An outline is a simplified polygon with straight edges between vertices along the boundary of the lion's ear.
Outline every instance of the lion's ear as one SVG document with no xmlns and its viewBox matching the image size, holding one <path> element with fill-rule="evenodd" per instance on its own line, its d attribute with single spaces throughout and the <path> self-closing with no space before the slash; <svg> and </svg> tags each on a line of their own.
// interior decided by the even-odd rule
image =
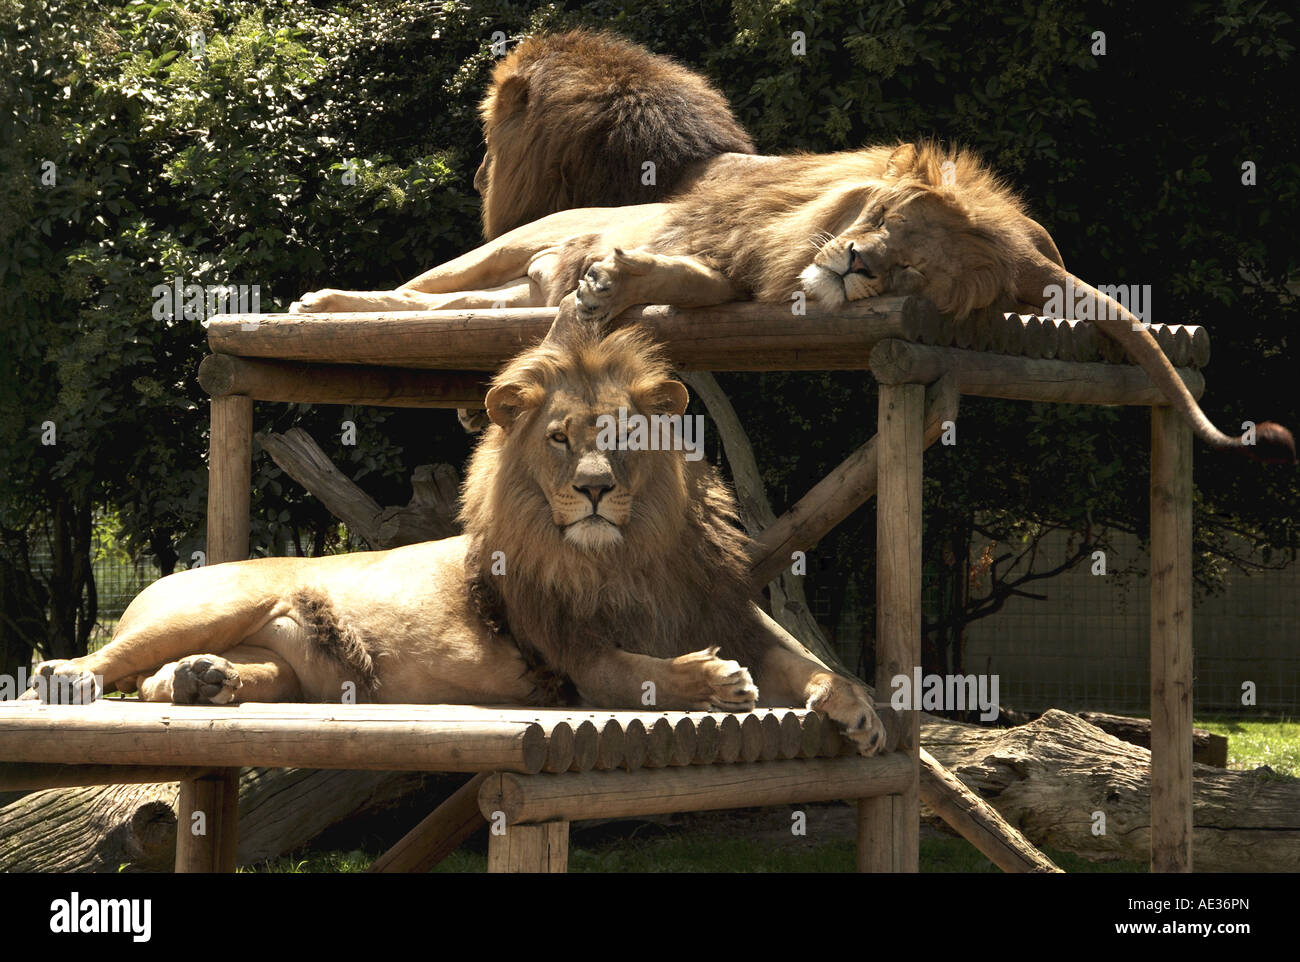
<svg viewBox="0 0 1300 962">
<path fill-rule="evenodd" d="M 494 86 L 491 121 L 494 126 L 510 119 L 525 109 L 528 103 L 529 83 L 527 77 L 519 74 L 513 74 L 504 78 Z"/>
<path fill-rule="evenodd" d="M 510 383 L 496 386 L 489 390 L 485 398 L 485 405 L 488 415 L 492 422 L 503 428 L 508 430 L 523 413 L 536 404 L 531 392 L 525 389 L 522 385 Z"/>
<path fill-rule="evenodd" d="M 885 175 L 886 179 L 901 179 L 914 171 L 918 154 L 916 144 L 908 143 L 899 146 L 891 154 L 888 161 Z"/>
<path fill-rule="evenodd" d="M 689 402 L 689 392 L 683 384 L 675 380 L 665 379 L 640 392 L 633 400 L 638 409 L 648 414 L 680 415 L 684 413 Z"/>
</svg>

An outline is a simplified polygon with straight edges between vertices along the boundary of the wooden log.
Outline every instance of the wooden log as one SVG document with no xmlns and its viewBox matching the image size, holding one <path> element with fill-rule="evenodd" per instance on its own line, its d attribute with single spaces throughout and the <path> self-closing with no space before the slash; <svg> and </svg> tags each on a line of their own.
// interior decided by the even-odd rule
<svg viewBox="0 0 1300 962">
<path fill-rule="evenodd" d="M 822 741 L 822 728 L 833 723 L 819 715 L 814 713 L 810 713 L 801 718 L 799 727 L 800 739 L 798 750 L 798 756 L 803 758 L 816 757 L 820 752 Z"/>
<path fill-rule="evenodd" d="M 1153 872 L 1192 872 L 1193 806 L 1192 761 L 1192 444 L 1190 427 L 1180 414 L 1167 406 L 1152 408 L 1150 492 L 1151 742 L 1151 867 Z"/>
<path fill-rule="evenodd" d="M 503 362 L 545 335 L 554 320 L 556 308 L 514 308 L 499 310 L 357 313 L 302 315 L 229 315 L 214 317 L 208 326 L 208 341 L 213 353 L 283 360 L 494 372 Z M 828 313 L 810 305 L 806 315 L 792 319 L 788 305 L 741 302 L 688 310 L 665 306 L 634 307 L 621 315 L 621 323 L 644 323 L 658 340 L 668 345 L 674 364 L 681 369 L 718 370 L 820 370 L 865 368 L 872 345 L 887 336 L 919 341 L 927 329 L 936 330 L 937 309 L 928 301 L 907 295 L 858 300 Z M 258 322 L 255 330 L 240 330 L 251 319 Z"/>
<path fill-rule="evenodd" d="M 909 676 L 920 663 L 921 601 L 922 463 L 925 393 L 923 385 L 881 383 L 878 408 L 878 435 L 880 442 L 877 525 L 877 619 L 875 691 L 891 691 L 891 679 L 900 675 Z M 898 795 L 858 799 L 858 871 L 917 873 L 919 856 L 918 737 L 919 711 L 910 711 L 905 716 L 912 746 L 889 755 L 908 763 L 910 777 L 905 790 Z M 932 348 L 928 350 L 949 351 L 956 349 Z"/>
<path fill-rule="evenodd" d="M 782 740 L 782 723 L 785 716 L 775 712 L 768 712 L 761 717 L 763 740 L 763 745 L 760 757 L 762 761 L 773 761 L 781 758 Z"/>
<path fill-rule="evenodd" d="M 759 717 L 752 712 L 741 717 L 741 742 L 740 761 L 747 763 L 752 763 L 757 761 L 762 757 L 764 736 L 762 723 Z"/>
<path fill-rule="evenodd" d="M 799 717 L 793 712 L 786 712 L 781 717 L 781 738 L 778 757 L 782 759 L 789 759 L 799 757 L 804 735 Z M 819 735 L 818 754 L 820 755 L 821 744 Z"/>
<path fill-rule="evenodd" d="M 240 712 L 240 707 L 206 706 L 160 706 L 161 710 L 133 709 L 126 712 L 98 706 L 57 706 L 18 701 L 0 711 L 0 761 L 23 762 L 213 766 L 218 767 L 256 766 L 471 772 L 499 769 L 540 772 L 546 760 L 547 742 L 542 727 L 535 722 L 439 719 L 436 707 L 404 706 L 401 718 L 362 706 L 295 706 L 292 718 Z"/>
<path fill-rule="evenodd" d="M 574 741 L 572 760 L 569 769 L 571 771 L 590 771 L 595 765 L 599 749 L 599 732 L 592 720 L 572 718 L 570 722 L 573 731 Z"/>
<path fill-rule="evenodd" d="M 99 785 L 153 784 L 184 781 L 216 773 L 219 769 L 188 766 L 152 766 L 82 765 L 0 762 L 0 791 L 36 791 L 57 788 Z"/>
<path fill-rule="evenodd" d="M 490 834 L 489 838 L 488 873 L 566 873 L 568 864 L 569 824 L 566 820 L 544 824 L 510 826 L 503 835 Z"/>
<path fill-rule="evenodd" d="M 698 766 L 639 772 L 589 772 L 580 775 L 517 777 L 511 772 L 491 777 L 480 794 L 480 810 L 488 818 L 491 811 L 503 811 L 509 824 L 544 822 L 559 818 L 576 819 L 610 818 L 865 797 L 904 790 L 915 775 L 909 760 L 897 754 L 871 758 L 799 759 L 766 764 Z"/>
<path fill-rule="evenodd" d="M 198 376 L 199 385 L 211 396 L 242 395 L 258 400 L 281 402 L 423 408 L 481 407 L 489 385 L 482 373 L 465 371 L 427 371 L 348 364 L 321 364 L 236 357 L 228 354 L 213 354 L 201 361 Z"/>
<path fill-rule="evenodd" d="M 646 727 L 638 718 L 633 718 L 623 723 L 624 735 L 624 758 L 623 762 L 625 770 L 630 771 L 638 770 L 644 765 L 648 750 L 648 737 Z"/>
<path fill-rule="evenodd" d="M 382 507 L 359 486 L 340 471 L 310 436 L 300 428 L 293 428 L 283 434 L 264 433 L 257 436 L 258 442 L 281 469 L 320 501 L 326 509 L 364 539 L 373 551 L 450 537 L 459 533 L 459 479 L 455 468 L 446 464 L 418 466 L 411 475 L 412 497 L 408 505 Z"/>
<path fill-rule="evenodd" d="M 643 768 L 661 768 L 667 766 L 673 754 L 673 727 L 665 717 L 648 715 L 642 718 L 646 733 L 646 753 Z"/>
<path fill-rule="evenodd" d="M 598 749 L 593 768 L 600 770 L 609 770 L 621 767 L 625 761 L 626 741 L 623 724 L 615 718 L 596 715 L 592 715 L 588 718 L 598 730 Z"/>
<path fill-rule="evenodd" d="M 1005 872 L 1062 872 L 1059 868 L 1028 841 L 991 806 L 968 788 L 945 768 L 927 751 L 923 749 L 919 753 L 921 768 L 920 787 L 923 800 L 948 824 Z"/>
<path fill-rule="evenodd" d="M 1057 359 L 1060 343 L 1059 326 L 1054 318 L 1039 317 L 1039 338 L 1040 352 L 1039 356 L 1045 359 Z"/>
<path fill-rule="evenodd" d="M 816 485 L 790 509 L 755 538 L 751 556 L 751 584 L 757 592 L 791 562 L 795 551 L 809 549 L 876 492 L 878 467 L 877 438 L 873 438 L 847 458 Z M 927 389 L 923 445 L 928 448 L 942 436 L 945 422 L 956 420 L 959 401 L 956 377 L 943 377 Z"/>
<path fill-rule="evenodd" d="M 1067 712 L 1052 710 L 1029 724 L 1008 729 L 994 729 L 926 717 L 921 734 L 927 750 L 1036 845 L 1105 862 L 1120 859 L 1142 862 L 1149 859 L 1153 824 L 1150 803 L 1151 752 L 1115 738 Z M 1199 766 L 1195 767 L 1193 839 L 1197 872 L 1293 872 L 1300 859 L 1300 779 L 1281 777 L 1267 770 L 1235 771 Z M 1093 813 L 1105 815 L 1104 827 Z"/>
<path fill-rule="evenodd" d="M 542 770 L 546 772 L 555 773 L 568 771 L 573 763 L 575 739 L 572 725 L 566 720 L 550 720 L 540 724 L 546 736 L 546 758 Z"/>
<path fill-rule="evenodd" d="M 729 764 L 733 763 L 739 758 L 741 751 L 741 729 L 740 722 L 734 714 L 727 714 L 718 719 L 718 749 L 716 757 L 716 761 Z"/>
<path fill-rule="evenodd" d="M 239 769 L 232 768 L 180 782 L 177 812 L 178 829 L 176 843 L 175 869 L 176 873 L 235 873 L 238 813 Z"/>
<path fill-rule="evenodd" d="M 485 772 L 473 776 L 401 839 L 375 860 L 367 871 L 371 873 L 402 873 L 427 872 L 458 848 L 467 839 L 484 827 L 485 821 L 478 807 L 478 797 L 481 786 L 491 775 Z"/>
<path fill-rule="evenodd" d="M 912 344 L 897 340 L 882 341 L 872 353 L 871 371 L 882 384 L 930 383 L 950 372 L 955 376 L 960 394 L 1061 403 L 1156 406 L 1167 401 L 1141 368 L 1134 365 L 1065 363 L 1060 361 L 997 356 L 985 353 Z M 1199 371 L 1180 367 L 1178 373 L 1194 397 L 1202 395 L 1205 381 Z"/>
<path fill-rule="evenodd" d="M 251 468 L 253 401 L 245 396 L 213 397 L 210 403 L 209 485 L 207 502 L 206 565 L 249 558 L 249 509 L 251 494 Z"/>
<path fill-rule="evenodd" d="M 717 719 L 710 714 L 705 714 L 696 723 L 696 752 L 692 764 L 713 764 L 717 759 L 720 743 L 719 725 Z"/>
<path fill-rule="evenodd" d="M 1201 326 L 1190 326 L 1187 328 L 1191 342 L 1191 362 L 1193 367 L 1202 368 L 1208 366 L 1211 354 L 1209 331 Z"/>
<path fill-rule="evenodd" d="M 77 787 L 32 792 L 0 809 L 0 872 L 118 872 L 124 864 L 134 871 L 173 872 L 176 863 L 178 783 L 116 784 L 106 787 Z M 418 773 L 287 769 L 245 769 L 241 775 L 237 862 L 242 865 L 258 863 L 302 847 L 326 829 L 350 817 L 385 809 L 435 779 Z M 56 834 L 49 830 L 55 823 L 61 828 Z"/>
<path fill-rule="evenodd" d="M 1150 749 L 1151 729 L 1151 720 L 1099 712 L 1079 711 L 1076 715 L 1091 724 L 1114 736 L 1132 744 Z M 1195 763 L 1222 768 L 1227 768 L 1228 738 L 1200 728 L 1192 728 L 1192 756 Z"/>
</svg>

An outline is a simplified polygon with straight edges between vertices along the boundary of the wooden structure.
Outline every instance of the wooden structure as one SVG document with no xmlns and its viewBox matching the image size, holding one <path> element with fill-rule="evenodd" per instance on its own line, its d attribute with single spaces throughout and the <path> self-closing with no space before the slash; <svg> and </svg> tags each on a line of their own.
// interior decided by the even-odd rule
<svg viewBox="0 0 1300 962">
<path fill-rule="evenodd" d="M 235 709 L 140 706 L 68 709 L 50 707 L 0 714 L 0 763 L 0 785 L 72 777 L 34 764 L 93 764 L 86 777 L 107 778 L 105 765 L 183 766 L 182 827 L 194 811 L 226 814 L 201 842 L 182 830 L 177 869 L 233 867 L 232 776 L 241 765 L 403 768 L 480 773 L 377 864 L 379 868 L 418 867 L 448 850 L 484 816 L 507 826 L 491 838 L 490 869 L 563 870 L 569 819 L 838 798 L 858 800 L 860 870 L 917 871 L 920 793 L 943 780 L 919 746 L 919 712 L 904 712 L 893 735 L 897 750 L 875 759 L 838 758 L 831 729 L 811 713 L 788 710 L 737 716 L 526 715 L 431 706 L 245 706 Z M 957 325 L 919 298 L 885 296 L 795 318 L 781 306 L 746 303 L 688 310 L 659 306 L 632 308 L 623 320 L 642 322 L 665 342 L 679 368 L 710 370 L 871 370 L 880 384 L 878 436 L 850 457 L 760 537 L 753 567 L 756 588 L 873 494 L 878 494 L 877 691 L 920 663 L 922 452 L 955 417 L 958 394 L 1070 403 L 1151 406 L 1152 869 L 1191 870 L 1191 433 L 1138 368 L 1126 363 L 1118 346 L 1084 322 L 995 314 Z M 217 316 L 207 330 L 213 354 L 201 365 L 200 381 L 212 396 L 207 563 L 247 558 L 253 400 L 430 407 L 480 407 L 486 373 L 546 333 L 556 312 L 553 308 L 408 313 Z M 1200 396 L 1210 344 L 1202 328 L 1158 325 L 1152 330 L 1194 395 Z M 976 819 L 977 798 L 957 821 Z"/>
</svg>

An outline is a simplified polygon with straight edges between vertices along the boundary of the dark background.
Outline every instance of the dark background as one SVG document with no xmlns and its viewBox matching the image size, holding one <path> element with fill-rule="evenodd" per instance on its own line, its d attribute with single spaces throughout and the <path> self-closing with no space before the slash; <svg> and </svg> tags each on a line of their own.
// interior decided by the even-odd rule
<svg viewBox="0 0 1300 962">
<path fill-rule="evenodd" d="M 471 181 L 483 147 L 475 110 L 492 64 L 491 39 L 582 24 L 607 27 L 704 71 L 722 87 L 763 152 L 835 150 L 927 135 L 973 147 L 1018 187 L 1077 275 L 1095 284 L 1151 284 L 1155 321 L 1205 324 L 1214 334 L 1205 411 L 1229 433 L 1246 419 L 1300 424 L 1295 353 L 1298 162 L 1294 23 L 1281 3 L 1009 4 L 814 2 L 525 3 L 363 2 L 99 2 L 0 0 L 0 671 L 14 672 L 33 652 L 60 658 L 83 652 L 98 610 L 91 553 L 106 538 L 170 571 L 203 545 L 207 405 L 194 377 L 206 340 L 198 321 L 155 321 L 151 288 L 181 275 L 187 282 L 259 284 L 263 311 L 281 310 L 307 289 L 391 287 L 478 242 L 477 201 Z M 1042 559 L 1038 574 L 1085 559 L 1116 532 L 1146 533 L 1148 421 L 1146 412 L 964 399 L 958 446 L 930 449 L 926 481 L 927 670 L 959 669 L 961 627 L 1027 586 L 993 573 L 990 600 L 972 599 L 968 563 L 989 545 L 1028 544 L 1055 527 L 1076 533 L 1077 555 Z M 775 510 L 783 510 L 875 430 L 874 385 L 867 374 L 719 376 L 749 429 Z M 1277 565 L 1293 559 L 1300 536 L 1295 468 L 1250 465 L 1197 448 L 1196 577 L 1201 590 L 1215 590 L 1228 566 Z M 405 504 L 415 464 L 463 461 L 470 443 L 450 414 L 258 404 L 256 429 L 304 427 L 382 504 Z M 862 637 L 835 639 L 843 652 L 868 642 L 874 579 L 874 512 L 857 512 L 811 553 L 808 589 L 827 625 L 839 624 L 846 604 L 862 611 Z M 259 451 L 254 458 L 253 544 L 257 553 L 337 549 L 338 525 Z M 339 444 L 342 420 L 357 423 L 357 445 Z M 806 56 L 791 54 L 793 31 L 806 34 Z M 57 443 L 42 444 L 43 423 L 54 422 Z M 1242 184 L 1244 162 L 1255 164 L 1255 185 Z M 355 184 L 343 183 L 347 161 L 356 161 Z"/>
</svg>

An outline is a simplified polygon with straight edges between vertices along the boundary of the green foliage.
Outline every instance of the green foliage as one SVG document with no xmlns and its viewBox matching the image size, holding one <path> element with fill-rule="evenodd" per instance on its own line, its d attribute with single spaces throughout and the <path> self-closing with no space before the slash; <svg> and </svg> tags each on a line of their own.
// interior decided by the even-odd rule
<svg viewBox="0 0 1300 962">
<path fill-rule="evenodd" d="M 1158 320 L 1206 323 L 1215 335 L 1206 411 L 1230 429 L 1246 418 L 1298 424 L 1289 336 L 1296 322 L 1294 230 L 1300 175 L 1295 104 L 1287 95 L 1296 24 L 1278 4 L 1192 2 L 1186 17 L 1105 0 L 1003 6 L 827 0 L 499 2 L 412 0 L 0 0 L 0 353 L 0 527 L 5 555 L 28 533 L 102 506 L 118 512 L 129 549 L 188 559 L 201 544 L 205 497 L 206 403 L 193 377 L 206 345 L 197 319 L 154 319 L 155 286 L 183 282 L 258 285 L 263 310 L 277 310 L 315 287 L 389 288 L 478 241 L 477 202 L 470 186 L 482 146 L 475 109 L 492 63 L 491 36 L 584 24 L 610 27 L 716 77 L 763 151 L 830 150 L 930 134 L 972 146 L 1017 184 L 1078 275 L 1095 282 L 1152 284 Z M 956 446 L 927 454 L 927 571 L 967 537 L 1013 544 L 1054 523 L 1103 539 L 1107 531 L 1145 532 L 1146 420 L 1141 412 L 967 401 Z M 722 379 L 749 428 L 778 511 L 874 433 L 874 389 L 866 375 L 730 375 Z M 414 464 L 463 459 L 468 445 L 451 417 L 439 414 L 260 405 L 258 429 L 303 426 L 383 503 L 403 503 Z M 1209 588 L 1242 555 L 1236 536 L 1282 560 L 1293 556 L 1300 537 L 1295 471 L 1248 468 L 1198 452 L 1197 577 Z M 338 537 L 334 522 L 259 453 L 254 463 L 254 546 L 262 553 L 293 539 L 322 548 Z M 872 598 L 874 523 L 868 510 L 830 534 L 812 557 L 812 583 L 835 597 Z M 357 446 L 338 444 L 343 419 L 357 423 Z M 1259 185 L 1242 186 L 1241 163 L 1257 163 Z M 1093 30 L 1107 32 L 1107 55 L 1091 55 Z M 42 446 L 40 424 L 54 421 L 59 443 Z M 792 54 L 793 32 L 804 32 L 806 55 Z M 54 163 L 55 183 L 42 183 L 45 161 Z"/>
</svg>

